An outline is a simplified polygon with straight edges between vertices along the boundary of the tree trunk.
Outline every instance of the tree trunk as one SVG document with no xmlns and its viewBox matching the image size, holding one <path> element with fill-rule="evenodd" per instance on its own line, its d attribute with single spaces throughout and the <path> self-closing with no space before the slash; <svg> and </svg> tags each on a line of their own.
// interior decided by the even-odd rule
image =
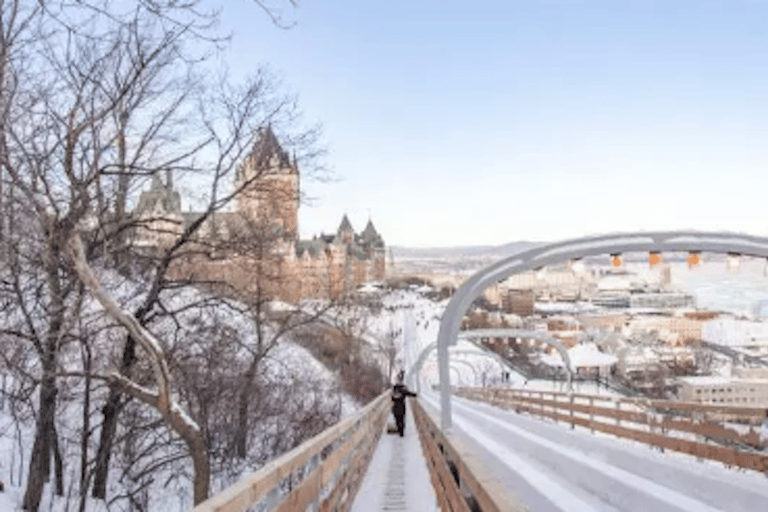
<svg viewBox="0 0 768 512">
<path fill-rule="evenodd" d="M 40 395 L 40 407 L 35 438 L 30 460 L 30 466 L 22 508 L 30 512 L 38 512 L 44 486 L 49 477 L 50 471 L 50 463 L 52 446 L 53 422 L 55 411 L 55 398 L 56 394 L 55 381 L 53 377 L 53 372 L 44 370 L 45 376 L 41 382 Z"/>
<path fill-rule="evenodd" d="M 40 385 L 40 401 L 36 435 L 31 456 L 27 483 L 22 508 L 31 512 L 38 512 L 44 486 L 50 474 L 50 460 L 55 432 L 54 423 L 57 390 L 55 377 L 57 356 L 62 328 L 64 324 L 64 302 L 58 266 L 59 246 L 55 237 L 58 230 L 51 226 L 49 233 L 48 246 L 44 256 L 44 262 L 51 302 L 49 308 L 50 318 L 48 332 L 40 350 L 42 377 Z"/>
<path fill-rule="evenodd" d="M 83 423 L 81 435 L 80 483 L 80 497 L 79 512 L 85 512 L 88 483 L 88 463 L 90 431 L 90 403 L 91 381 L 92 354 L 87 342 L 84 341 L 82 354 L 83 360 L 83 367 L 85 374 L 85 383 L 83 413 L 82 419 Z"/>
<path fill-rule="evenodd" d="M 117 420 L 120 409 L 120 394 L 111 389 L 106 403 L 103 408 L 103 419 L 95 462 L 94 471 L 94 482 L 92 490 L 92 497 L 98 499 L 106 500 L 106 488 L 112 445 L 117 425 Z"/>
<path fill-rule="evenodd" d="M 109 470 L 109 465 L 114 437 L 116 432 L 119 415 L 125 405 L 121 401 L 122 394 L 117 386 L 111 386 L 106 403 L 102 409 L 103 419 L 94 469 L 94 482 L 92 492 L 92 498 L 106 500 L 106 488 Z M 136 347 L 135 339 L 128 335 L 124 348 L 121 369 L 121 373 L 126 376 L 136 359 L 135 353 Z"/>
<path fill-rule="evenodd" d="M 245 458 L 247 454 L 247 443 L 248 421 L 249 410 L 253 392 L 253 382 L 256 373 L 257 361 L 253 361 L 243 377 L 244 381 L 243 388 L 239 396 L 237 428 L 234 435 L 234 439 L 235 455 L 240 458 Z"/>
<path fill-rule="evenodd" d="M 51 448 L 54 459 L 54 463 L 56 491 L 57 496 L 64 496 L 63 467 L 63 460 L 62 458 L 58 440 L 58 436 L 54 423 L 51 437 L 52 443 Z"/>
<path fill-rule="evenodd" d="M 246 385 L 246 389 L 244 389 L 240 396 L 240 402 L 238 410 L 238 417 L 237 428 L 234 434 L 234 444 L 236 457 L 241 458 L 245 458 L 247 453 L 247 435 L 249 402 L 249 394 L 246 390 L 249 386 Z"/>
<path fill-rule="evenodd" d="M 208 451 L 200 431 L 190 427 L 182 418 L 177 421 L 171 421 L 175 429 L 185 441 L 188 449 L 193 460 L 194 480 L 194 504 L 197 505 L 208 499 L 210 479 L 210 469 Z"/>
<path fill-rule="evenodd" d="M 204 501 L 208 498 L 210 479 L 210 467 L 207 447 L 200 428 L 183 412 L 176 403 L 168 400 L 166 396 L 152 392 L 137 385 L 122 375 L 112 373 L 111 377 L 112 383 L 119 387 L 122 392 L 130 395 L 144 403 L 153 407 L 160 413 L 168 426 L 182 438 L 193 461 L 194 504 L 196 505 Z"/>
</svg>

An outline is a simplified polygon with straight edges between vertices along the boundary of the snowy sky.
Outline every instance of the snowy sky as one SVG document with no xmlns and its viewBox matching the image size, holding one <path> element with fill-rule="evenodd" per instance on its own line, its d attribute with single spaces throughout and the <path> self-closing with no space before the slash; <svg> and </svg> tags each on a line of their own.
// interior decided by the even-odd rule
<svg viewBox="0 0 768 512">
<path fill-rule="evenodd" d="M 370 216 L 388 244 L 418 247 L 507 243 L 514 240 L 555 240 L 605 232 L 668 229 L 732 230 L 768 236 L 763 206 L 768 188 L 768 1 L 601 1 L 556 0 L 528 2 L 449 0 L 303 0 L 295 12 L 286 9 L 286 19 L 297 21 L 292 30 L 277 29 L 253 2 L 241 0 L 223 4 L 222 29 L 233 33 L 232 48 L 224 55 L 236 79 L 254 70 L 259 62 L 267 62 L 298 95 L 307 121 L 322 121 L 329 151 L 328 162 L 341 182 L 329 184 L 302 183 L 316 203 L 300 212 L 302 236 L 334 231 L 346 212 L 356 230 L 361 231 Z"/>
</svg>

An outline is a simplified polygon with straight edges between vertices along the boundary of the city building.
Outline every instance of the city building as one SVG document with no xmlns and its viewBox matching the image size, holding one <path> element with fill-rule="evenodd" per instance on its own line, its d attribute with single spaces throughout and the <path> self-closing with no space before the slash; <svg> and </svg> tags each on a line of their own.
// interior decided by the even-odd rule
<svg viewBox="0 0 768 512">
<path fill-rule="evenodd" d="M 501 306 L 504 311 L 508 313 L 520 316 L 530 316 L 534 314 L 534 293 L 532 289 L 525 289 L 521 290 L 517 289 L 509 289 L 506 293 L 501 295 Z"/>
<path fill-rule="evenodd" d="M 683 377 L 678 379 L 679 386 L 678 395 L 679 400 L 709 404 L 728 405 L 754 407 L 768 407 L 768 379 L 714 376 L 706 376 L 702 377 Z"/>
<path fill-rule="evenodd" d="M 723 315 L 707 322 L 702 329 L 702 339 L 711 343 L 733 347 L 763 347 L 768 346 L 768 322 L 745 320 Z"/>
<path fill-rule="evenodd" d="M 632 293 L 630 296 L 630 307 L 635 308 L 687 308 L 695 306 L 695 300 L 693 296 L 682 292 L 668 291 L 662 292 L 650 292 Z"/>
<path fill-rule="evenodd" d="M 176 278 L 193 277 L 197 280 L 225 283 L 239 294 L 256 294 L 292 303 L 308 298 L 336 298 L 368 282 L 384 280 L 386 271 L 385 243 L 370 219 L 362 233 L 356 233 L 345 214 L 335 233 L 302 240 L 298 234 L 299 184 L 300 178 L 297 164 L 280 145 L 270 127 L 259 131 L 252 150 L 238 168 L 234 186 L 239 192 L 235 198 L 233 211 L 217 212 L 203 222 L 194 241 L 203 251 L 189 251 L 190 255 L 175 263 L 170 272 Z M 170 172 L 164 184 L 158 176 L 154 176 L 149 190 L 143 191 L 133 212 L 137 227 L 131 237 L 133 245 L 141 250 L 150 252 L 170 246 L 187 227 L 200 219 L 203 212 L 181 212 L 181 197 L 174 188 Z"/>
</svg>

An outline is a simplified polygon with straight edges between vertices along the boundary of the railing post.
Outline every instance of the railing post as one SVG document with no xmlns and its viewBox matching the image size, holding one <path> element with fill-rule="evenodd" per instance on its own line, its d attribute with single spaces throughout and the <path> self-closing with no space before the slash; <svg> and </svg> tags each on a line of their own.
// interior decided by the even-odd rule
<svg viewBox="0 0 768 512">
<path fill-rule="evenodd" d="M 653 412 L 649 409 L 646 409 L 645 414 L 645 423 L 649 431 L 652 435 L 655 434 L 655 424 Z M 654 444 L 649 440 L 649 448 L 652 449 L 654 448 Z"/>
<path fill-rule="evenodd" d="M 574 416 L 574 397 L 572 393 L 570 395 L 570 409 L 571 425 L 571 429 L 575 429 Z"/>
<path fill-rule="evenodd" d="M 556 395 L 553 391 L 552 396 L 552 403 L 553 401 L 552 408 L 552 416 L 556 424 L 558 423 L 557 416 L 557 400 Z"/>
<path fill-rule="evenodd" d="M 593 423 L 594 419 L 594 399 L 591 395 L 589 398 L 589 421 L 590 425 L 591 433 L 594 434 L 594 427 Z"/>
</svg>

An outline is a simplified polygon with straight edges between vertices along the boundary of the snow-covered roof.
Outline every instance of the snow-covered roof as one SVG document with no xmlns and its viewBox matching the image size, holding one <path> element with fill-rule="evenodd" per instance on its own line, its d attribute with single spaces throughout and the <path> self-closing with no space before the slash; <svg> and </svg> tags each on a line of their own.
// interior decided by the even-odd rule
<svg viewBox="0 0 768 512">
<path fill-rule="evenodd" d="M 678 380 L 681 382 L 693 385 L 723 385 L 731 383 L 735 380 L 729 377 L 717 376 L 690 376 L 688 377 L 680 377 Z"/>
<path fill-rule="evenodd" d="M 372 293 L 370 294 L 382 292 L 381 291 L 381 287 L 373 283 L 367 283 L 356 290 L 360 293 Z"/>
<path fill-rule="evenodd" d="M 601 352 L 594 343 L 578 344 L 567 351 L 573 368 L 585 367 L 610 366 L 617 363 L 618 359 L 613 355 Z M 542 354 L 541 361 L 550 366 L 565 366 L 559 353 L 554 354 Z"/>
<path fill-rule="evenodd" d="M 559 302 L 543 303 L 539 302 L 535 304 L 535 311 L 539 313 L 547 313 L 551 314 L 556 313 L 580 313 L 594 311 L 600 309 L 596 306 L 587 302 Z"/>
<path fill-rule="evenodd" d="M 611 275 L 605 277 L 599 281 L 598 286 L 597 285 L 598 290 L 612 291 L 627 290 L 632 286 L 632 284 L 627 276 L 617 276 Z"/>
<path fill-rule="evenodd" d="M 270 311 L 274 312 L 283 311 L 283 312 L 288 311 L 296 311 L 297 307 L 291 304 L 282 301 L 274 300 L 269 302 L 268 307 Z"/>
</svg>

